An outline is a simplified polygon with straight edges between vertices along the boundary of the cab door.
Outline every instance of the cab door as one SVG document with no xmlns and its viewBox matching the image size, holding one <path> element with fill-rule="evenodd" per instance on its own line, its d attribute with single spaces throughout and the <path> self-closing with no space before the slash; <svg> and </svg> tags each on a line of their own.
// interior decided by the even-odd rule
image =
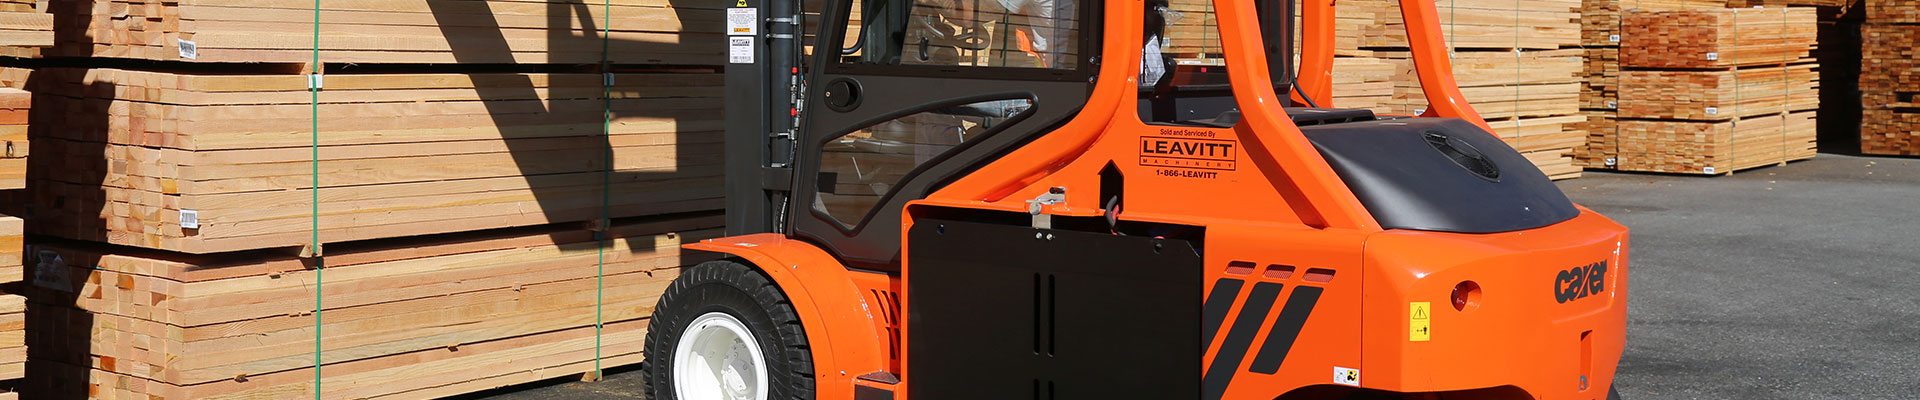
<svg viewBox="0 0 1920 400">
<path fill-rule="evenodd" d="M 1100 2 L 1084 0 L 829 0 L 822 11 L 826 22 L 815 43 L 794 167 L 794 199 L 788 209 L 790 235 L 817 243 L 853 267 L 896 271 L 899 265 L 901 212 L 906 202 L 924 197 L 927 193 L 1070 119 L 1086 103 L 1096 68 L 1099 25 L 1094 19 Z"/>
</svg>

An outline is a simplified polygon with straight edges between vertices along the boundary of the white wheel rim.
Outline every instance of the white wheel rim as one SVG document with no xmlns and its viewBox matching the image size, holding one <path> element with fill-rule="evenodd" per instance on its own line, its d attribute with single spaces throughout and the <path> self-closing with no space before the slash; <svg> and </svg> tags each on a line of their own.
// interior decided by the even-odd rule
<svg viewBox="0 0 1920 400">
<path fill-rule="evenodd" d="M 768 396 L 767 370 L 765 359 L 755 338 L 740 320 L 726 313 L 714 312 L 699 316 L 687 328 L 676 343 L 673 361 L 672 376 L 676 398 L 680 400 L 765 400 Z"/>
</svg>

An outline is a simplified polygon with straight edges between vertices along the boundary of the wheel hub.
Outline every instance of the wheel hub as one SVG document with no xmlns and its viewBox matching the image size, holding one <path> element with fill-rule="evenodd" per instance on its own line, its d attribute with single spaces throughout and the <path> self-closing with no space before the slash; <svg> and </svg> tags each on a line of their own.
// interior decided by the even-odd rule
<svg viewBox="0 0 1920 400">
<path fill-rule="evenodd" d="M 681 400 L 765 400 L 768 396 L 767 369 L 764 355 L 751 331 L 738 319 L 723 312 L 712 312 L 697 317 L 683 333 L 675 347 L 672 375 L 676 397 Z"/>
</svg>

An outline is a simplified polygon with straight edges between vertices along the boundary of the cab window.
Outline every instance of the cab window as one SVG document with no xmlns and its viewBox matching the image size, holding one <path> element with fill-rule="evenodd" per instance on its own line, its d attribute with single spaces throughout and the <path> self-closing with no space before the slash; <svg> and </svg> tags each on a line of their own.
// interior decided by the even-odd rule
<svg viewBox="0 0 1920 400">
<path fill-rule="evenodd" d="M 860 21 L 842 38 L 842 64 L 1017 68 L 1025 69 L 1078 70 L 1084 63 L 1078 50 L 1083 44 L 1080 35 L 1082 11 L 1081 0 L 879 0 L 864 2 L 850 19 Z"/>
</svg>

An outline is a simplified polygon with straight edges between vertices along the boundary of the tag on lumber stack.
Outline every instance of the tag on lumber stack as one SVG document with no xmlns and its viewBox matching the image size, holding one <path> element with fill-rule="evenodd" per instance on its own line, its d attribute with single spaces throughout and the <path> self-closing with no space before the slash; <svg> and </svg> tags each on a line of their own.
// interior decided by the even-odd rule
<svg viewBox="0 0 1920 400">
<path fill-rule="evenodd" d="M 1814 42 L 1816 26 L 1813 8 L 1746 8 L 1739 9 L 1627 12 L 1622 30 L 1620 96 L 1615 140 L 1616 165 L 1619 170 L 1715 175 L 1813 157 L 1815 148 L 1813 110 L 1818 108 L 1816 65 L 1806 58 Z"/>
<path fill-rule="evenodd" d="M 1588 119 L 1584 123 L 1569 125 L 1568 130 L 1584 134 L 1587 142 L 1576 152 L 1577 164 L 1589 169 L 1612 169 L 1614 160 L 1614 109 L 1618 106 L 1620 78 L 1619 50 L 1624 11 L 1654 11 L 1725 8 L 1721 0 L 1583 0 L 1581 6 L 1581 42 L 1586 62 L 1582 72 L 1581 102 L 1582 114 Z"/>
<path fill-rule="evenodd" d="M 1859 84 L 1862 94 L 1861 152 L 1869 154 L 1920 156 L 1920 1 L 1902 0 L 1869 0 L 1867 22 L 1862 33 L 1863 58 Z"/>
<path fill-rule="evenodd" d="M 478 1 L 387 0 L 383 1 L 322 1 L 319 31 L 321 63 L 439 63 L 494 64 L 518 63 L 595 64 L 602 62 L 604 8 L 575 1 Z M 73 29 L 62 28 L 55 54 L 68 57 L 102 57 L 211 63 L 307 63 L 313 58 L 315 3 L 308 0 L 201 0 L 186 2 L 153 2 L 142 0 L 55 1 L 49 5 L 56 16 L 80 24 Z M 618 0 L 612 3 L 608 60 L 614 64 L 720 65 L 723 40 L 724 2 Z"/>
<path fill-rule="evenodd" d="M 315 208 L 323 243 L 595 220 L 605 212 L 613 218 L 718 209 L 721 189 L 721 78 L 711 73 L 614 74 L 612 136 L 602 136 L 603 78 L 600 74 L 404 74 L 328 75 L 319 97 L 317 166 L 307 77 L 296 75 L 202 75 L 112 70 L 43 69 L 36 72 L 39 121 L 33 128 L 41 156 L 33 158 L 34 203 L 51 208 L 37 212 L 33 232 L 60 237 L 199 254 L 308 244 Z M 604 176 L 608 151 L 613 161 L 611 177 Z M 320 188 L 318 205 L 312 197 L 316 174 Z"/>
<path fill-rule="evenodd" d="M 1577 178 L 1581 169 L 1573 163 L 1573 150 L 1584 142 L 1583 134 L 1566 127 L 1585 121 L 1580 115 L 1580 75 L 1583 67 L 1580 43 L 1581 27 L 1577 0 L 1510 1 L 1488 0 L 1451 0 L 1436 2 L 1442 30 L 1447 36 L 1455 77 L 1466 99 L 1508 144 L 1513 145 L 1553 179 Z M 1381 23 L 1375 26 L 1363 42 L 1373 54 L 1396 64 L 1395 93 L 1389 108 L 1398 113 L 1420 113 L 1428 106 L 1407 47 L 1406 27 L 1396 7 L 1375 14 Z"/>
<path fill-rule="evenodd" d="M 0 57 L 34 58 L 39 56 L 44 49 L 53 46 L 55 42 L 54 16 L 39 9 L 47 0 L 0 0 Z"/>
<path fill-rule="evenodd" d="M 519 228 L 454 235 L 344 244 L 329 250 L 323 282 L 310 261 L 272 251 L 199 256 L 79 242 L 37 244 L 36 274 L 65 274 L 66 280 L 35 285 L 31 303 L 35 372 L 28 387 L 42 398 L 163 399 L 252 398 L 436 398 L 586 372 L 593 369 L 597 343 L 606 366 L 638 363 L 649 316 L 661 293 L 683 266 L 712 258 L 711 254 L 683 252 L 679 245 L 720 234 L 721 215 L 707 214 L 617 222 L 608 229 L 609 240 L 596 242 L 591 231 L 550 227 Z M 322 366 L 319 397 L 313 394 L 316 339 Z M 596 316 L 607 325 L 596 341 Z M 316 294 L 324 308 L 315 316 Z"/>
</svg>

